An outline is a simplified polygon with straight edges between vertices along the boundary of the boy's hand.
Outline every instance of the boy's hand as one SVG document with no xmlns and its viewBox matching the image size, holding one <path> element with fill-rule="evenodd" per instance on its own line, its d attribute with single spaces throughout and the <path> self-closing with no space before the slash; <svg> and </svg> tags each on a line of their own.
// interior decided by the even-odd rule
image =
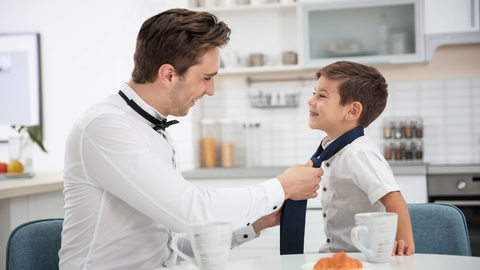
<svg viewBox="0 0 480 270">
<path fill-rule="evenodd" d="M 262 217 L 256 221 L 252 224 L 254 230 L 257 235 L 260 231 L 266 228 L 268 228 L 280 225 L 281 209 L 283 208 L 281 207 L 276 211 L 268 215 Z"/>
<path fill-rule="evenodd" d="M 407 245 L 404 240 L 401 240 L 397 241 L 399 242 L 395 241 L 393 250 L 392 255 L 393 256 L 397 255 L 400 256 L 407 255 L 407 256 L 411 255 L 415 253 L 415 248 L 416 247 Z"/>
<path fill-rule="evenodd" d="M 320 168 L 313 168 L 313 163 L 310 159 L 305 165 L 295 165 L 286 170 L 284 173 L 277 177 L 283 188 L 285 193 L 285 199 L 299 200 L 303 200 L 317 197 L 317 191 L 319 188 L 319 184 L 324 171 Z"/>
</svg>

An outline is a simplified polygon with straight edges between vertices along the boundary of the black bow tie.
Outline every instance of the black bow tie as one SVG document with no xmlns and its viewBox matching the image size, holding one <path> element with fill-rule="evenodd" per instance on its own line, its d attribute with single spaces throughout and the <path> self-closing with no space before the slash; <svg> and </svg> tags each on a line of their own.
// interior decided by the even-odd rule
<svg viewBox="0 0 480 270">
<path fill-rule="evenodd" d="M 127 96 L 120 90 L 118 94 L 127 102 L 127 104 L 139 114 L 143 117 L 150 122 L 155 125 L 153 128 L 156 131 L 161 130 L 165 131 L 165 129 L 169 127 L 171 125 L 179 123 L 180 122 L 176 120 L 172 120 L 167 122 L 167 118 L 160 120 L 152 116 L 145 111 L 132 100 L 127 98 Z"/>
</svg>

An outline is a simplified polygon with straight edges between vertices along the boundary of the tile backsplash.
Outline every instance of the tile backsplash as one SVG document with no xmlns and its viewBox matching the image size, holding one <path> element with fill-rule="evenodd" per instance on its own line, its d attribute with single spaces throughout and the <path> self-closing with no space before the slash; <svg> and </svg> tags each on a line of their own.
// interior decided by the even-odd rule
<svg viewBox="0 0 480 270">
<path fill-rule="evenodd" d="M 314 80 L 305 85 L 271 86 L 264 84 L 257 86 L 253 83 L 252 88 L 217 89 L 213 97 L 203 97 L 200 110 L 201 117 L 214 119 L 229 118 L 234 120 L 237 126 L 236 133 L 236 166 L 246 166 L 245 131 L 241 125 L 245 123 L 259 123 L 258 134 L 258 149 L 253 153 L 258 156 L 255 166 L 288 166 L 299 163 L 306 163 L 326 133 L 308 128 L 308 109 L 307 100 L 311 97 L 314 86 Z M 387 106 L 383 114 L 364 131 L 375 141 L 379 148 L 383 149 L 384 140 L 382 131 L 384 119 L 391 118 L 420 116 L 424 122 L 424 162 L 435 164 L 467 164 L 480 162 L 480 78 L 408 81 L 397 81 L 389 83 L 389 96 Z M 261 87 L 267 91 L 281 91 L 282 86 L 285 90 L 295 88 L 301 92 L 299 106 L 292 108 L 252 108 L 249 103 L 248 93 Z M 198 167 L 198 158 L 189 158 L 180 160 L 184 169 Z M 198 155 L 198 147 L 187 142 L 186 138 L 181 148 L 194 155 Z M 199 140 L 201 134 L 192 134 L 194 142 Z M 198 125 L 193 119 L 192 126 Z"/>
</svg>

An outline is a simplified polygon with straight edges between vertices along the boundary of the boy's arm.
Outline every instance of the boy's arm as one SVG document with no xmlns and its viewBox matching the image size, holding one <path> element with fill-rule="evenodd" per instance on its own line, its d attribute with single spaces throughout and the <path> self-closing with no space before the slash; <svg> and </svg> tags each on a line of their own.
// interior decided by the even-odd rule
<svg viewBox="0 0 480 270">
<path fill-rule="evenodd" d="M 379 200 L 384 204 L 387 212 L 397 213 L 398 217 L 398 221 L 396 239 L 392 255 L 397 255 L 402 256 L 403 254 L 410 255 L 415 253 L 415 249 L 413 236 L 410 218 L 409 214 L 408 207 L 400 191 L 395 191 L 389 193 Z"/>
</svg>

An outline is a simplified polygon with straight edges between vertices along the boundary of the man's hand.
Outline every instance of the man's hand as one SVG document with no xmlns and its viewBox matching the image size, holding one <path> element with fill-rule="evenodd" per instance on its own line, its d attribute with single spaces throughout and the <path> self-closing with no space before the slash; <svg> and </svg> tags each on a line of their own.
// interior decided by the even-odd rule
<svg viewBox="0 0 480 270">
<path fill-rule="evenodd" d="M 266 228 L 268 228 L 280 225 L 281 209 L 283 208 L 280 208 L 280 209 L 268 215 L 262 217 L 256 221 L 252 224 L 254 230 L 257 235 L 260 231 Z"/>
<path fill-rule="evenodd" d="M 284 190 L 285 194 L 285 199 L 299 200 L 303 200 L 317 197 L 317 192 L 323 171 L 321 168 L 313 168 L 313 163 L 310 159 L 305 165 L 295 165 L 286 170 L 284 173 L 277 177 L 281 184 Z"/>
</svg>

